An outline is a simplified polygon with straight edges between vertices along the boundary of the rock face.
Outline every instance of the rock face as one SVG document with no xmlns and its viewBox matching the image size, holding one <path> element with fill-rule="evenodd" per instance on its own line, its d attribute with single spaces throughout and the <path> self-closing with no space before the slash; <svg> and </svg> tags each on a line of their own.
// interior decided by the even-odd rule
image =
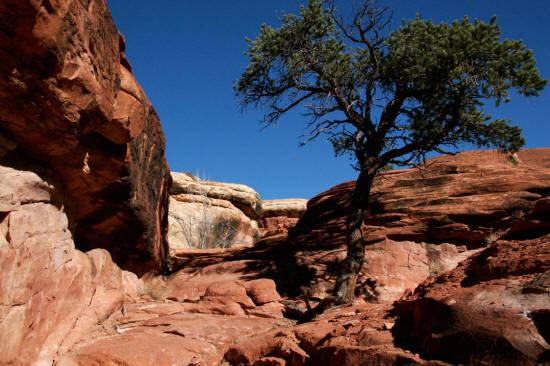
<svg viewBox="0 0 550 366">
<path fill-rule="evenodd" d="M 307 234 L 302 217 L 295 232 L 273 231 L 252 247 L 174 250 L 170 261 L 175 272 L 167 278 L 140 279 L 112 264 L 106 251 L 98 249 L 83 253 L 75 249 L 62 203 L 66 198 L 53 170 L 39 167 L 21 157 L 0 169 L 0 266 L 0 295 L 2 306 L 0 310 L 0 364 L 48 363 L 62 366 L 123 364 L 128 366 L 185 364 L 198 365 L 404 365 L 494 364 L 503 365 L 532 365 L 549 363 L 550 233 L 545 232 L 548 219 L 548 190 L 536 179 L 548 169 L 535 161 L 544 161 L 549 151 L 520 152 L 519 158 L 532 154 L 531 186 L 538 196 L 530 208 L 497 222 L 492 215 L 478 216 L 477 226 L 468 225 L 468 229 L 493 233 L 499 224 L 509 223 L 486 247 L 427 242 L 431 228 L 429 220 L 421 241 L 405 240 L 386 234 L 369 246 L 366 263 L 358 279 L 357 300 L 351 305 L 334 308 L 310 322 L 298 324 L 285 312 L 285 300 L 304 306 L 306 296 L 313 305 L 329 293 L 345 252 L 342 243 L 342 227 L 325 220 L 325 227 L 312 226 Z M 317 197 L 314 206 L 322 221 L 334 216 L 338 206 L 317 206 L 334 198 L 332 190 Z M 387 222 L 378 228 L 378 233 L 395 233 Z M 502 166 L 503 184 L 515 187 Z M 208 198 L 228 209 L 230 201 Z M 504 197 L 513 196 L 511 188 L 500 192 Z M 411 223 L 426 218 L 411 214 Z M 312 242 L 299 241 L 310 235 Z M 389 196 L 391 192 L 377 191 Z"/>
<path fill-rule="evenodd" d="M 425 169 L 411 169 L 382 173 L 375 181 L 370 206 L 365 223 L 366 241 L 377 242 L 386 238 L 398 241 L 406 240 L 434 243 L 453 243 L 475 249 L 486 243 L 490 236 L 497 238 L 506 236 L 539 235 L 549 230 L 548 217 L 548 197 L 550 193 L 550 149 L 521 150 L 518 156 L 518 164 L 514 165 L 503 155 L 495 151 L 469 151 L 452 156 L 442 156 L 427 161 Z M 324 245 L 333 246 L 345 242 L 345 220 L 349 195 L 354 187 L 354 182 L 348 182 L 337 186 L 315 197 L 308 202 L 308 210 L 291 233 L 291 240 L 298 245 Z"/>
<path fill-rule="evenodd" d="M 131 73 L 131 67 L 124 53 L 125 41 L 116 28 L 104 1 L 22 1 L 8 0 L 0 3 L 0 59 L 0 134 L 12 144 L 0 143 L 0 154 L 26 154 L 52 169 L 62 185 L 67 196 L 64 203 L 76 245 L 83 250 L 101 247 L 108 249 L 117 263 L 126 268 L 141 272 L 151 268 L 162 269 L 165 261 L 168 196 L 170 180 L 169 171 L 164 156 L 164 137 L 157 115 Z"/>
<path fill-rule="evenodd" d="M 132 297 L 137 297 L 142 290 L 141 282 L 133 273 L 122 271 L 112 261 L 108 252 L 102 249 L 95 249 L 86 253 L 76 250 L 62 205 L 63 191 L 55 180 L 52 171 L 18 159 L 8 166 L 0 166 L 0 304 L 0 364 L 51 364 L 57 355 L 66 352 L 83 336 L 103 321 Z"/>
<path fill-rule="evenodd" d="M 396 342 L 419 352 L 424 358 L 439 359 L 456 364 L 525 364 L 550 363 L 550 264 L 550 234 L 539 239 L 519 241 L 497 241 L 483 251 L 463 262 L 454 270 L 424 283 L 416 289 L 413 295 L 396 304 L 394 312 L 399 318 L 395 328 Z"/>
<path fill-rule="evenodd" d="M 550 149 L 521 150 L 518 156 L 518 164 L 514 165 L 497 151 L 468 151 L 452 157 L 444 156 L 429 160 L 424 170 L 412 169 L 384 173 L 376 179 L 364 227 L 367 243 L 367 261 L 358 280 L 357 294 L 363 294 L 384 301 L 398 300 L 405 290 L 412 290 L 426 278 L 453 268 L 457 263 L 472 254 L 474 250 L 502 238 L 537 237 L 550 231 L 550 223 L 547 202 L 550 195 Z M 345 258 L 345 223 L 349 197 L 355 182 L 348 182 L 337 186 L 315 197 L 308 202 L 308 209 L 294 228 L 290 230 L 288 243 L 296 249 L 296 261 L 304 282 L 322 299 L 331 288 L 339 270 L 338 263 Z"/>
<path fill-rule="evenodd" d="M 92 332 L 70 351 L 58 359 L 59 365 L 85 365 L 122 364 L 131 366 L 144 365 L 217 365 L 221 363 L 225 354 L 234 343 L 262 333 L 291 326 L 293 322 L 283 317 L 281 299 L 272 280 L 261 276 L 257 272 L 239 273 L 237 264 L 232 268 L 236 271 L 222 271 L 216 262 L 211 266 L 192 265 L 173 275 L 165 282 L 156 283 L 162 290 L 156 291 L 158 300 L 144 296 L 132 303 L 126 304 L 123 311 L 115 313 L 96 331 Z M 193 260 L 200 262 L 200 257 L 211 255 L 220 258 L 242 250 L 253 250 L 249 248 L 230 249 L 223 251 L 217 249 L 191 250 Z"/>
<path fill-rule="evenodd" d="M 188 248 L 226 248 L 244 246 L 252 246 L 260 236 L 256 220 L 262 212 L 262 204 L 258 194 L 247 186 L 235 184 L 208 181 L 202 180 L 189 174 L 172 172 L 173 183 L 170 201 L 168 241 L 172 251 Z"/>
<path fill-rule="evenodd" d="M 303 199 L 279 199 L 275 200 L 262 200 L 263 209 L 263 213 L 262 217 L 259 221 L 260 231 L 263 236 L 271 234 L 269 233 L 286 232 L 296 224 L 301 216 L 306 212 L 307 206 L 307 200 Z"/>
<path fill-rule="evenodd" d="M 240 184 L 227 183 L 202 180 L 188 173 L 180 173 L 172 172 L 173 184 L 171 190 L 171 195 L 186 194 L 199 195 L 231 202 L 236 207 L 242 211 L 248 217 L 255 220 L 262 216 L 263 211 L 262 202 L 257 192 L 247 186 Z"/>
<path fill-rule="evenodd" d="M 278 199 L 274 200 L 262 200 L 263 212 L 262 218 L 274 217 L 278 217 L 299 218 L 306 212 L 308 200 L 304 199 Z"/>
</svg>

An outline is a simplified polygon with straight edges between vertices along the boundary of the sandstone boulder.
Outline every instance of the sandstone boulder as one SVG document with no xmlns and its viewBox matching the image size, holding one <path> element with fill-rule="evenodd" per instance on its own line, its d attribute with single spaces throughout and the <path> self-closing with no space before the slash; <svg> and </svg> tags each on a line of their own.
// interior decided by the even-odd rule
<svg viewBox="0 0 550 366">
<path fill-rule="evenodd" d="M 251 246 L 259 239 L 260 235 L 256 218 L 257 213 L 261 213 L 261 202 L 257 193 L 250 188 L 242 185 L 205 181 L 186 173 L 173 173 L 172 174 L 174 183 L 170 200 L 168 240 L 171 252 L 187 248 L 225 248 L 245 246 Z"/>
<path fill-rule="evenodd" d="M 87 250 L 99 247 L 108 249 L 118 264 L 141 273 L 151 269 L 163 269 L 165 260 L 168 196 L 170 177 L 164 154 L 164 136 L 156 113 L 132 75 L 130 65 L 125 55 L 125 40 L 116 28 L 104 1 L 27 1 L 9 0 L 0 2 L 0 22 L 3 30 L 0 35 L 0 139 L 0 153 L 9 161 L 16 155 L 26 154 L 54 171 L 67 195 L 64 201 L 71 231 L 78 249 Z"/>
<path fill-rule="evenodd" d="M 262 200 L 263 212 L 262 218 L 281 216 L 291 218 L 300 218 L 305 212 L 307 208 L 307 204 L 308 200 L 304 199 L 277 199 L 273 200 Z"/>
<path fill-rule="evenodd" d="M 191 195 L 179 195 L 173 195 L 170 199 L 168 240 L 171 250 L 175 251 L 187 248 L 226 248 L 244 246 L 251 246 L 260 237 L 256 221 L 251 220 L 230 202 L 223 200 Z"/>
</svg>

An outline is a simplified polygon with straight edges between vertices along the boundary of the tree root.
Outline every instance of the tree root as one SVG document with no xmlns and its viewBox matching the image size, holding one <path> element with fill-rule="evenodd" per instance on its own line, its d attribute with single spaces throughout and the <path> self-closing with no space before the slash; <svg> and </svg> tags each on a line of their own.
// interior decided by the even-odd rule
<svg viewBox="0 0 550 366">
<path fill-rule="evenodd" d="M 309 299 L 305 298 L 307 309 L 304 308 L 293 302 L 289 301 L 283 301 L 284 306 L 284 315 L 290 318 L 297 319 L 298 323 L 302 323 L 310 321 L 322 314 L 326 311 L 332 308 L 338 304 L 338 298 L 334 296 L 330 296 L 321 300 L 316 306 L 312 308 L 309 303 Z"/>
</svg>

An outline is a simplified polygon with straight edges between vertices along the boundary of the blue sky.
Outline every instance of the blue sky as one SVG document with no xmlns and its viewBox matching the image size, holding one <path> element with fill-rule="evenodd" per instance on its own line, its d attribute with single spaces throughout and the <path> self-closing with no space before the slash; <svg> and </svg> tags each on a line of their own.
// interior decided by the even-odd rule
<svg viewBox="0 0 550 366">
<path fill-rule="evenodd" d="M 281 12 L 297 13 L 302 0 L 234 0 L 134 1 L 110 0 L 109 6 L 117 27 L 126 36 L 127 52 L 135 76 L 160 116 L 167 142 L 166 154 L 171 170 L 197 172 L 208 179 L 250 185 L 265 199 L 284 198 L 309 198 L 341 182 L 354 179 L 356 174 L 346 157 L 335 158 L 330 143 L 320 139 L 303 147 L 298 147 L 305 126 L 303 117 L 295 113 L 282 118 L 276 127 L 261 129 L 259 122 L 263 111 L 251 109 L 241 113 L 231 86 L 247 66 L 245 37 L 255 38 L 263 22 L 276 27 L 280 24 Z M 520 39 L 534 51 L 539 69 L 544 78 L 550 78 L 550 50 L 548 46 L 550 6 L 549 0 L 528 0 L 521 2 L 509 0 L 394 0 L 389 3 L 393 9 L 395 26 L 419 13 L 423 19 L 448 22 L 466 15 L 488 22 L 494 13 L 498 16 L 497 23 L 502 26 L 503 38 Z M 550 147 L 550 86 L 537 98 L 513 97 L 511 103 L 495 110 L 489 107 L 491 115 L 509 119 L 523 128 L 528 148 Z M 341 0 L 338 5 L 343 9 L 354 2 Z"/>
</svg>

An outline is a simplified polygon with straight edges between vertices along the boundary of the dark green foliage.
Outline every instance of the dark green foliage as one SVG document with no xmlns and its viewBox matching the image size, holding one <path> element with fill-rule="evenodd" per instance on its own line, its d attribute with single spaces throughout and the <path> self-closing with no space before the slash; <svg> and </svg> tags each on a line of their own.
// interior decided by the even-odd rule
<svg viewBox="0 0 550 366">
<path fill-rule="evenodd" d="M 417 18 L 403 24 L 397 31 L 390 32 L 386 8 L 379 8 L 369 0 L 356 9 L 350 22 L 346 24 L 325 0 L 310 0 L 308 7 L 302 6 L 299 15 L 284 15 L 282 27 L 276 29 L 263 25 L 258 37 L 250 42 L 248 51 L 249 65 L 234 87 L 242 106 L 254 105 L 266 108 L 264 123 L 275 123 L 283 113 L 298 107 L 310 118 L 304 144 L 322 134 L 327 134 L 337 154 L 350 153 L 357 162 L 357 169 L 362 170 L 369 159 L 369 169 L 377 170 L 390 163 L 401 165 L 420 161 L 428 151 L 456 151 L 459 143 L 471 143 L 481 147 L 493 146 L 507 152 L 516 152 L 524 143 L 520 128 L 484 113 L 484 104 L 491 100 L 498 104 L 509 101 L 509 90 L 514 89 L 526 96 L 536 96 L 546 83 L 539 75 L 533 54 L 521 41 L 500 40 L 500 28 L 492 18 L 489 24 L 476 20 L 471 23 L 467 17 L 449 24 L 437 24 Z"/>
</svg>

